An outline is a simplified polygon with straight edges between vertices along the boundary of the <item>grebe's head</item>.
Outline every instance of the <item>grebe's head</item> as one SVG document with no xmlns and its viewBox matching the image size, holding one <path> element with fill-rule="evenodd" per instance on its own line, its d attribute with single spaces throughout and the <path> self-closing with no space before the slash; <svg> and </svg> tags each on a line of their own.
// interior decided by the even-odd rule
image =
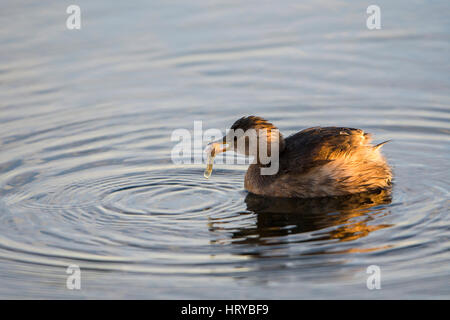
<svg viewBox="0 0 450 320">
<path fill-rule="evenodd" d="M 241 118 L 234 123 L 224 137 L 208 145 L 207 150 L 208 157 L 206 169 L 204 175 L 207 179 L 211 175 L 214 158 L 219 153 L 231 150 L 246 156 L 254 156 L 253 161 L 261 165 L 261 175 L 271 175 L 277 173 L 279 167 L 278 162 L 279 158 L 279 154 L 284 148 L 284 140 L 278 129 L 271 123 L 260 117 L 250 116 Z"/>
<path fill-rule="evenodd" d="M 261 117 L 253 116 L 246 117 L 243 117 L 234 122 L 227 134 L 227 135 L 217 141 L 215 141 L 217 153 L 231 150 L 244 155 L 258 157 L 257 160 L 262 155 L 271 156 L 272 151 L 276 147 L 278 152 L 282 151 L 284 147 L 284 140 L 278 129 L 271 123 Z"/>
</svg>

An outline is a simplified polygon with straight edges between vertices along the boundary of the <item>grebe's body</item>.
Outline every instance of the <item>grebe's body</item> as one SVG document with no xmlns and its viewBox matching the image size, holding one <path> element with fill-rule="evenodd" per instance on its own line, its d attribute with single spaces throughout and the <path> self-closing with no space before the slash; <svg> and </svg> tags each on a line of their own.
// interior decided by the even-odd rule
<svg viewBox="0 0 450 320">
<path fill-rule="evenodd" d="M 380 148 L 385 142 L 372 146 L 370 134 L 366 133 L 360 129 L 341 127 L 315 127 L 303 130 L 284 139 L 274 125 L 259 117 L 251 116 L 242 118 L 235 122 L 231 129 L 241 129 L 245 132 L 250 129 L 257 130 L 258 139 L 264 139 L 268 142 L 277 140 L 279 147 L 279 169 L 274 175 L 265 175 L 261 173 L 261 168 L 270 166 L 262 164 L 259 160 L 249 166 L 245 179 L 245 187 L 249 192 L 259 195 L 276 197 L 301 198 L 333 196 L 339 196 L 391 187 L 392 172 L 386 161 L 380 152 Z M 231 137 L 227 136 L 215 144 L 227 144 Z M 234 150 L 247 155 L 254 155 L 248 152 L 242 152 L 234 143 Z M 241 138 L 234 138 L 235 143 Z M 222 151 L 229 150 L 225 147 Z"/>
<path fill-rule="evenodd" d="M 245 188 L 254 194 L 278 197 L 310 197 L 337 196 L 386 188 L 390 186 L 392 176 L 391 171 L 380 151 L 381 144 L 375 146 L 370 144 L 371 140 L 370 135 L 359 129 L 339 127 L 315 127 L 304 130 L 284 139 L 284 149 L 280 151 L 278 173 L 274 175 L 261 175 L 260 170 L 261 165 L 257 163 L 250 165 L 245 177 Z"/>
</svg>

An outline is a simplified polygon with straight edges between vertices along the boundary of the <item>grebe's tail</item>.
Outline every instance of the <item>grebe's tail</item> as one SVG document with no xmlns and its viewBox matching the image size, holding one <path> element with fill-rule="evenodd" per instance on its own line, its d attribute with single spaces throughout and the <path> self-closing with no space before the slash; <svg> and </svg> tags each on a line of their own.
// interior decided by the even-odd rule
<svg viewBox="0 0 450 320">
<path fill-rule="evenodd" d="M 383 142 L 382 142 L 374 146 L 373 148 L 376 150 L 380 148 L 385 144 L 393 140 L 388 140 Z"/>
</svg>

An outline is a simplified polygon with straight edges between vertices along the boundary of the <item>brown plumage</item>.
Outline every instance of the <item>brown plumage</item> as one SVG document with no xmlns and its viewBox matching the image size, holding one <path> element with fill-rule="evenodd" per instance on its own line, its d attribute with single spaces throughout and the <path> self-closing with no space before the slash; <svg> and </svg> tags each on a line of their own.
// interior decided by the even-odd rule
<svg viewBox="0 0 450 320">
<path fill-rule="evenodd" d="M 370 134 L 366 133 L 360 129 L 341 127 L 315 127 L 303 130 L 284 139 L 281 134 L 273 135 L 271 131 L 278 130 L 272 124 L 260 117 L 251 116 L 238 119 L 231 128 L 244 130 L 255 129 L 259 132 L 264 132 L 260 129 L 267 129 L 267 140 L 279 139 L 279 171 L 273 175 L 261 175 L 261 168 L 265 166 L 258 161 L 250 165 L 245 177 L 245 187 L 249 192 L 260 195 L 279 197 L 298 197 L 302 198 L 330 196 L 337 196 L 388 188 L 391 184 L 392 175 L 391 170 L 380 152 L 380 148 L 385 142 L 372 146 Z M 224 137 L 224 141 L 229 138 Z"/>
</svg>

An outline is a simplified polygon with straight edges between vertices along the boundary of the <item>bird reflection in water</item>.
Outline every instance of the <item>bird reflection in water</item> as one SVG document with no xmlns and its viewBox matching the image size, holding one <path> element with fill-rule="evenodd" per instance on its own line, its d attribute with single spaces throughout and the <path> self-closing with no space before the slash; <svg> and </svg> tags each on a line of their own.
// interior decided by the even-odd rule
<svg viewBox="0 0 450 320">
<path fill-rule="evenodd" d="M 391 224 L 376 223 L 376 219 L 389 213 L 387 205 L 391 203 L 391 190 L 379 190 L 374 192 L 355 194 L 344 196 L 303 199 L 295 198 L 273 198 L 259 196 L 249 193 L 245 200 L 248 212 L 240 213 L 252 217 L 251 224 L 236 226 L 233 222 L 220 219 L 210 219 L 210 231 L 220 236 L 211 242 L 217 244 L 223 243 L 244 244 L 267 246 L 283 244 L 291 244 L 303 242 L 314 242 L 330 240 L 334 242 L 346 242 L 365 237 L 371 232 L 392 226 Z M 346 249 L 329 253 L 362 252 L 373 251 L 381 248 L 360 249 L 356 248 Z M 287 236 L 302 233 L 309 233 L 309 235 L 298 239 L 287 239 Z M 329 252 L 321 251 L 307 254 L 320 254 Z M 255 251 L 252 255 L 258 255 Z"/>
</svg>

